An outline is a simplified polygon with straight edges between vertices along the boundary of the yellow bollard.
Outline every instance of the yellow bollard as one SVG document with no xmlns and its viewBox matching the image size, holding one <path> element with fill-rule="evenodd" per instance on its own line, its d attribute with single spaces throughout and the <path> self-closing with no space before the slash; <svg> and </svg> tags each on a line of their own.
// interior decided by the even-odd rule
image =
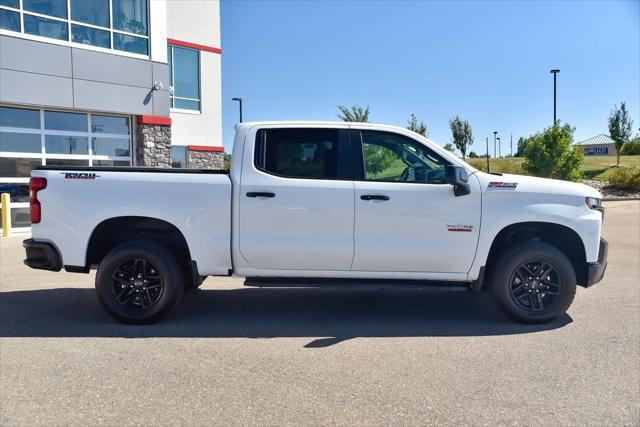
<svg viewBox="0 0 640 427">
<path fill-rule="evenodd" d="M 2 233 L 3 237 L 11 236 L 11 210 L 10 193 L 2 193 L 1 196 L 2 218 Z"/>
</svg>

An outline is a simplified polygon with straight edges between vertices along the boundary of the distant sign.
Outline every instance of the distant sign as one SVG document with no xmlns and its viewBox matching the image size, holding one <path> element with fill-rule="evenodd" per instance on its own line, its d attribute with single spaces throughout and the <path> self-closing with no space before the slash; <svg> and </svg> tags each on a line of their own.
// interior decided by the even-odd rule
<svg viewBox="0 0 640 427">
<path fill-rule="evenodd" d="M 589 155 L 608 155 L 608 147 L 594 147 L 592 148 L 587 148 L 586 150 L 586 154 Z"/>
</svg>

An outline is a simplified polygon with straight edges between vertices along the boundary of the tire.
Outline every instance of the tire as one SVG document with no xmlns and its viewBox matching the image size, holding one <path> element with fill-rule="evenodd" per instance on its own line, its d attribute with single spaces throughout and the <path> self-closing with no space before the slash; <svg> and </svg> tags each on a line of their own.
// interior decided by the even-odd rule
<svg viewBox="0 0 640 427">
<path fill-rule="evenodd" d="M 120 321 L 133 324 L 147 324 L 158 320 L 165 315 L 178 304 L 183 294 L 185 281 L 183 272 L 174 256 L 162 246 L 150 241 L 132 241 L 118 246 L 113 249 L 104 257 L 97 270 L 95 283 L 98 299 L 107 312 Z"/>
<path fill-rule="evenodd" d="M 538 242 L 526 242 L 499 253 L 493 265 L 490 283 L 490 291 L 500 308 L 510 317 L 519 322 L 526 323 L 543 323 L 552 321 L 565 313 L 573 301 L 576 290 L 576 275 L 572 264 L 568 257 L 557 248 L 546 243 Z"/>
</svg>

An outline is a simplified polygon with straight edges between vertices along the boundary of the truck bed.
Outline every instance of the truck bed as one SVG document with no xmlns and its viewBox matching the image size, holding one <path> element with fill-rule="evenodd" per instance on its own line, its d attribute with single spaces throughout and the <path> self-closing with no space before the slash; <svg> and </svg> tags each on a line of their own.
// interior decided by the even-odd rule
<svg viewBox="0 0 640 427">
<path fill-rule="evenodd" d="M 32 226 L 32 235 L 35 240 L 44 240 L 55 244 L 62 258 L 62 266 L 74 268 L 86 268 L 88 247 L 95 230 L 106 221 L 117 221 L 121 224 L 134 223 L 142 218 L 150 218 L 163 221 L 177 228 L 187 242 L 192 260 L 196 262 L 201 275 L 213 275 L 226 274 L 232 268 L 230 250 L 232 185 L 227 171 L 191 169 L 121 167 L 84 167 L 42 166 L 32 171 L 32 177 L 41 177 L 47 179 L 46 188 L 38 192 L 38 198 L 42 206 L 42 221 Z"/>
</svg>

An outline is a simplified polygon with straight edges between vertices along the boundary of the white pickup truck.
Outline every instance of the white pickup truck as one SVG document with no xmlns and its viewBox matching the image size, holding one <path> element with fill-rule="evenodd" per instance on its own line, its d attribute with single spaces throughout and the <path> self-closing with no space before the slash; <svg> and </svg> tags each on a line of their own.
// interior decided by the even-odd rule
<svg viewBox="0 0 640 427">
<path fill-rule="evenodd" d="M 602 280 L 607 262 L 607 242 L 600 237 L 603 214 L 600 194 L 593 188 L 576 183 L 514 175 L 488 174 L 477 170 L 424 137 L 403 128 L 359 123 L 303 122 L 255 122 L 236 125 L 231 172 L 177 169 L 40 167 L 32 172 L 30 195 L 32 238 L 24 241 L 28 267 L 86 273 L 97 266 L 95 283 L 99 300 L 106 310 L 120 321 L 145 324 L 163 316 L 179 302 L 185 287 L 198 286 L 206 276 L 244 275 L 247 285 L 274 286 L 346 286 L 356 283 L 394 285 L 448 283 L 465 284 L 473 290 L 489 289 L 501 309 L 520 322 L 547 322 L 566 312 L 579 285 L 587 287 Z"/>
</svg>

